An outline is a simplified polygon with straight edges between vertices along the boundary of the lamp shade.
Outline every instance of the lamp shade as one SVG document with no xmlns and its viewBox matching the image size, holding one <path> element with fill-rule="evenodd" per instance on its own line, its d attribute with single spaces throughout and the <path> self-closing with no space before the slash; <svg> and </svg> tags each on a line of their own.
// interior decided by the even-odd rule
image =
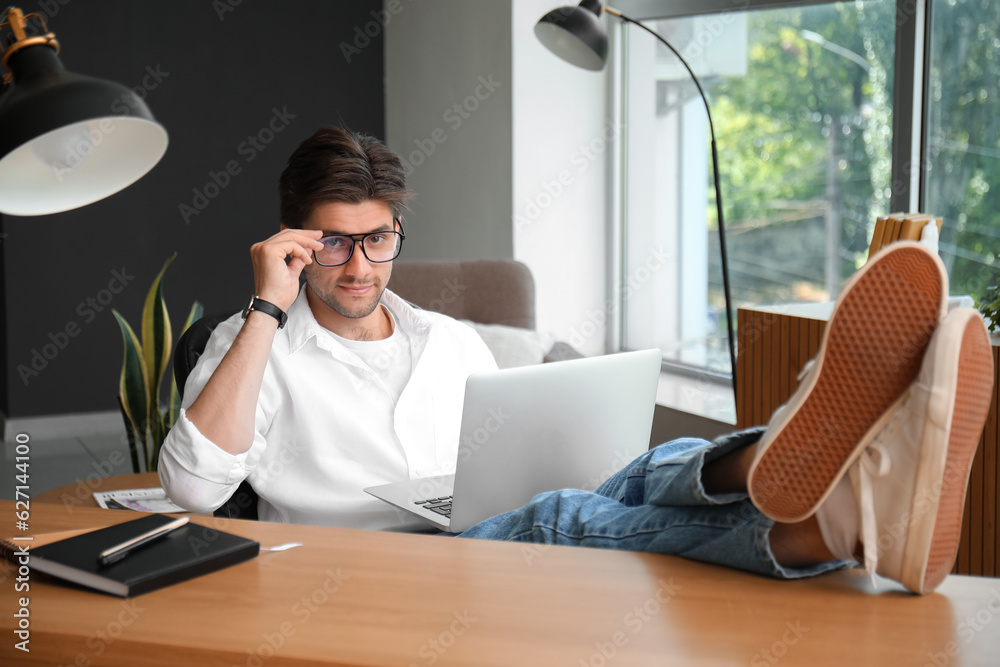
<svg viewBox="0 0 1000 667">
<path fill-rule="evenodd" d="M 65 71 L 54 48 L 47 44 L 31 44 L 12 53 L 6 63 L 14 81 L 0 100 L 0 212 L 24 216 L 49 214 L 73 209 L 102 199 L 128 186 L 149 171 L 165 153 L 168 141 L 166 131 L 153 117 L 145 103 L 129 89 L 118 84 Z"/>
<path fill-rule="evenodd" d="M 544 15 L 535 25 L 535 34 L 542 44 L 555 54 L 570 63 L 585 69 L 596 71 L 603 69 L 607 58 L 608 48 L 608 40 L 607 31 L 600 17 L 602 9 L 600 0 L 584 0 L 577 6 L 568 6 L 555 9 Z"/>
</svg>

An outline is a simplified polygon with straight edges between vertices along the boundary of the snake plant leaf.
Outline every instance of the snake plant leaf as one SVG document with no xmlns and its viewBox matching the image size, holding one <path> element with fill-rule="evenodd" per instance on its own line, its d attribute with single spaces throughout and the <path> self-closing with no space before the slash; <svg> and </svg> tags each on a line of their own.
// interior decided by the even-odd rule
<svg viewBox="0 0 1000 667">
<path fill-rule="evenodd" d="M 125 427 L 133 470 L 135 472 L 140 472 L 138 453 L 136 434 L 134 426 L 126 411 L 122 397 L 119 393 L 118 400 L 120 409 Z"/>
<path fill-rule="evenodd" d="M 144 352 L 145 372 L 148 389 L 147 393 L 152 406 L 159 410 L 160 385 L 169 361 L 172 348 L 172 334 L 169 316 L 162 292 L 162 281 L 165 271 L 176 257 L 174 252 L 165 262 L 147 294 L 142 314 L 142 348 Z"/>
<path fill-rule="evenodd" d="M 142 348 L 136 335 L 128 323 L 117 310 L 112 309 L 112 313 L 118 322 L 121 329 L 124 346 L 123 362 L 119 385 L 119 395 L 123 412 L 132 426 L 136 435 L 145 433 L 149 401 L 147 380 Z"/>
<path fill-rule="evenodd" d="M 169 411 L 167 423 L 168 430 L 176 423 L 181 405 L 181 396 L 176 383 L 176 378 L 174 377 L 171 383 L 171 391 Z M 204 312 L 203 307 L 197 300 L 192 305 L 184 325 L 181 335 L 189 329 L 191 325 L 202 317 Z"/>
</svg>

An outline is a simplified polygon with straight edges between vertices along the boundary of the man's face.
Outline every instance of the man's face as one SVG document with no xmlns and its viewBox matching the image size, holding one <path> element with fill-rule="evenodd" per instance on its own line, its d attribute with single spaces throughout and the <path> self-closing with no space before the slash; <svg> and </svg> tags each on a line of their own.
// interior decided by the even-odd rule
<svg viewBox="0 0 1000 667">
<path fill-rule="evenodd" d="M 370 263 L 358 243 L 347 263 L 336 267 L 323 267 L 314 262 L 304 268 L 308 289 L 328 310 L 311 297 L 310 304 L 320 324 L 344 337 L 354 338 L 351 332 L 358 329 L 376 331 L 383 317 L 376 309 L 391 274 L 392 263 Z M 395 231 L 395 226 L 390 207 L 385 202 L 368 201 L 359 204 L 332 202 L 316 205 L 302 227 L 308 230 L 319 230 L 326 234 L 356 235 L 379 231 Z"/>
</svg>

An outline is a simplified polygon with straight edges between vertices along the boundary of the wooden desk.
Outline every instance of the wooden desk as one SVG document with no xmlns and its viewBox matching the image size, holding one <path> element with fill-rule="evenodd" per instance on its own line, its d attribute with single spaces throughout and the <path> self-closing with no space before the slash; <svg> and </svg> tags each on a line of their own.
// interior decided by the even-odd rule
<svg viewBox="0 0 1000 667">
<path fill-rule="evenodd" d="M 736 400 L 738 428 L 767 423 L 773 411 L 787 400 L 798 387 L 797 376 L 805 363 L 817 354 L 832 304 L 802 304 L 798 306 L 775 307 L 756 309 L 739 309 L 737 384 L 739 391 Z M 996 530 L 1000 511 L 1000 402 L 997 397 L 1000 386 L 1000 339 L 993 335 L 994 385 L 991 408 L 984 427 L 971 471 L 959 551 L 953 573 L 1000 577 L 1000 531 Z"/>
<path fill-rule="evenodd" d="M 802 581 L 783 582 L 671 557 L 591 549 L 529 545 L 193 517 L 195 521 L 259 540 L 264 545 L 301 540 L 305 547 L 262 555 L 238 566 L 128 600 L 52 583 L 33 573 L 28 593 L 14 593 L 16 570 L 8 563 L 1 564 L 0 664 L 157 665 L 354 665 L 567 666 L 751 664 L 828 665 L 994 665 L 1000 650 L 1000 581 L 951 575 L 936 595 L 913 597 L 884 579 L 874 594 L 867 578 L 850 571 Z M 39 504 L 30 506 L 32 531 L 102 526 L 134 517 L 121 511 Z M 16 651 L 13 612 L 19 595 L 30 595 L 30 654 Z M 14 502 L 1 501 L 0 514 L 6 535 L 13 532 Z"/>
</svg>

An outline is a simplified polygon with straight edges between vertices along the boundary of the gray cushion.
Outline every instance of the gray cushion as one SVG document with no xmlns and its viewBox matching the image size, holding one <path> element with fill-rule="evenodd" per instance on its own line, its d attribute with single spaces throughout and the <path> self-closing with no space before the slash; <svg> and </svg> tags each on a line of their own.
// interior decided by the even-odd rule
<svg viewBox="0 0 1000 667">
<path fill-rule="evenodd" d="M 534 282 L 528 266 L 512 260 L 483 260 L 460 262 L 430 261 L 395 261 L 388 287 L 399 296 L 424 309 L 442 313 L 460 320 L 470 320 L 485 324 L 498 324 L 529 329 L 535 329 Z"/>
</svg>

